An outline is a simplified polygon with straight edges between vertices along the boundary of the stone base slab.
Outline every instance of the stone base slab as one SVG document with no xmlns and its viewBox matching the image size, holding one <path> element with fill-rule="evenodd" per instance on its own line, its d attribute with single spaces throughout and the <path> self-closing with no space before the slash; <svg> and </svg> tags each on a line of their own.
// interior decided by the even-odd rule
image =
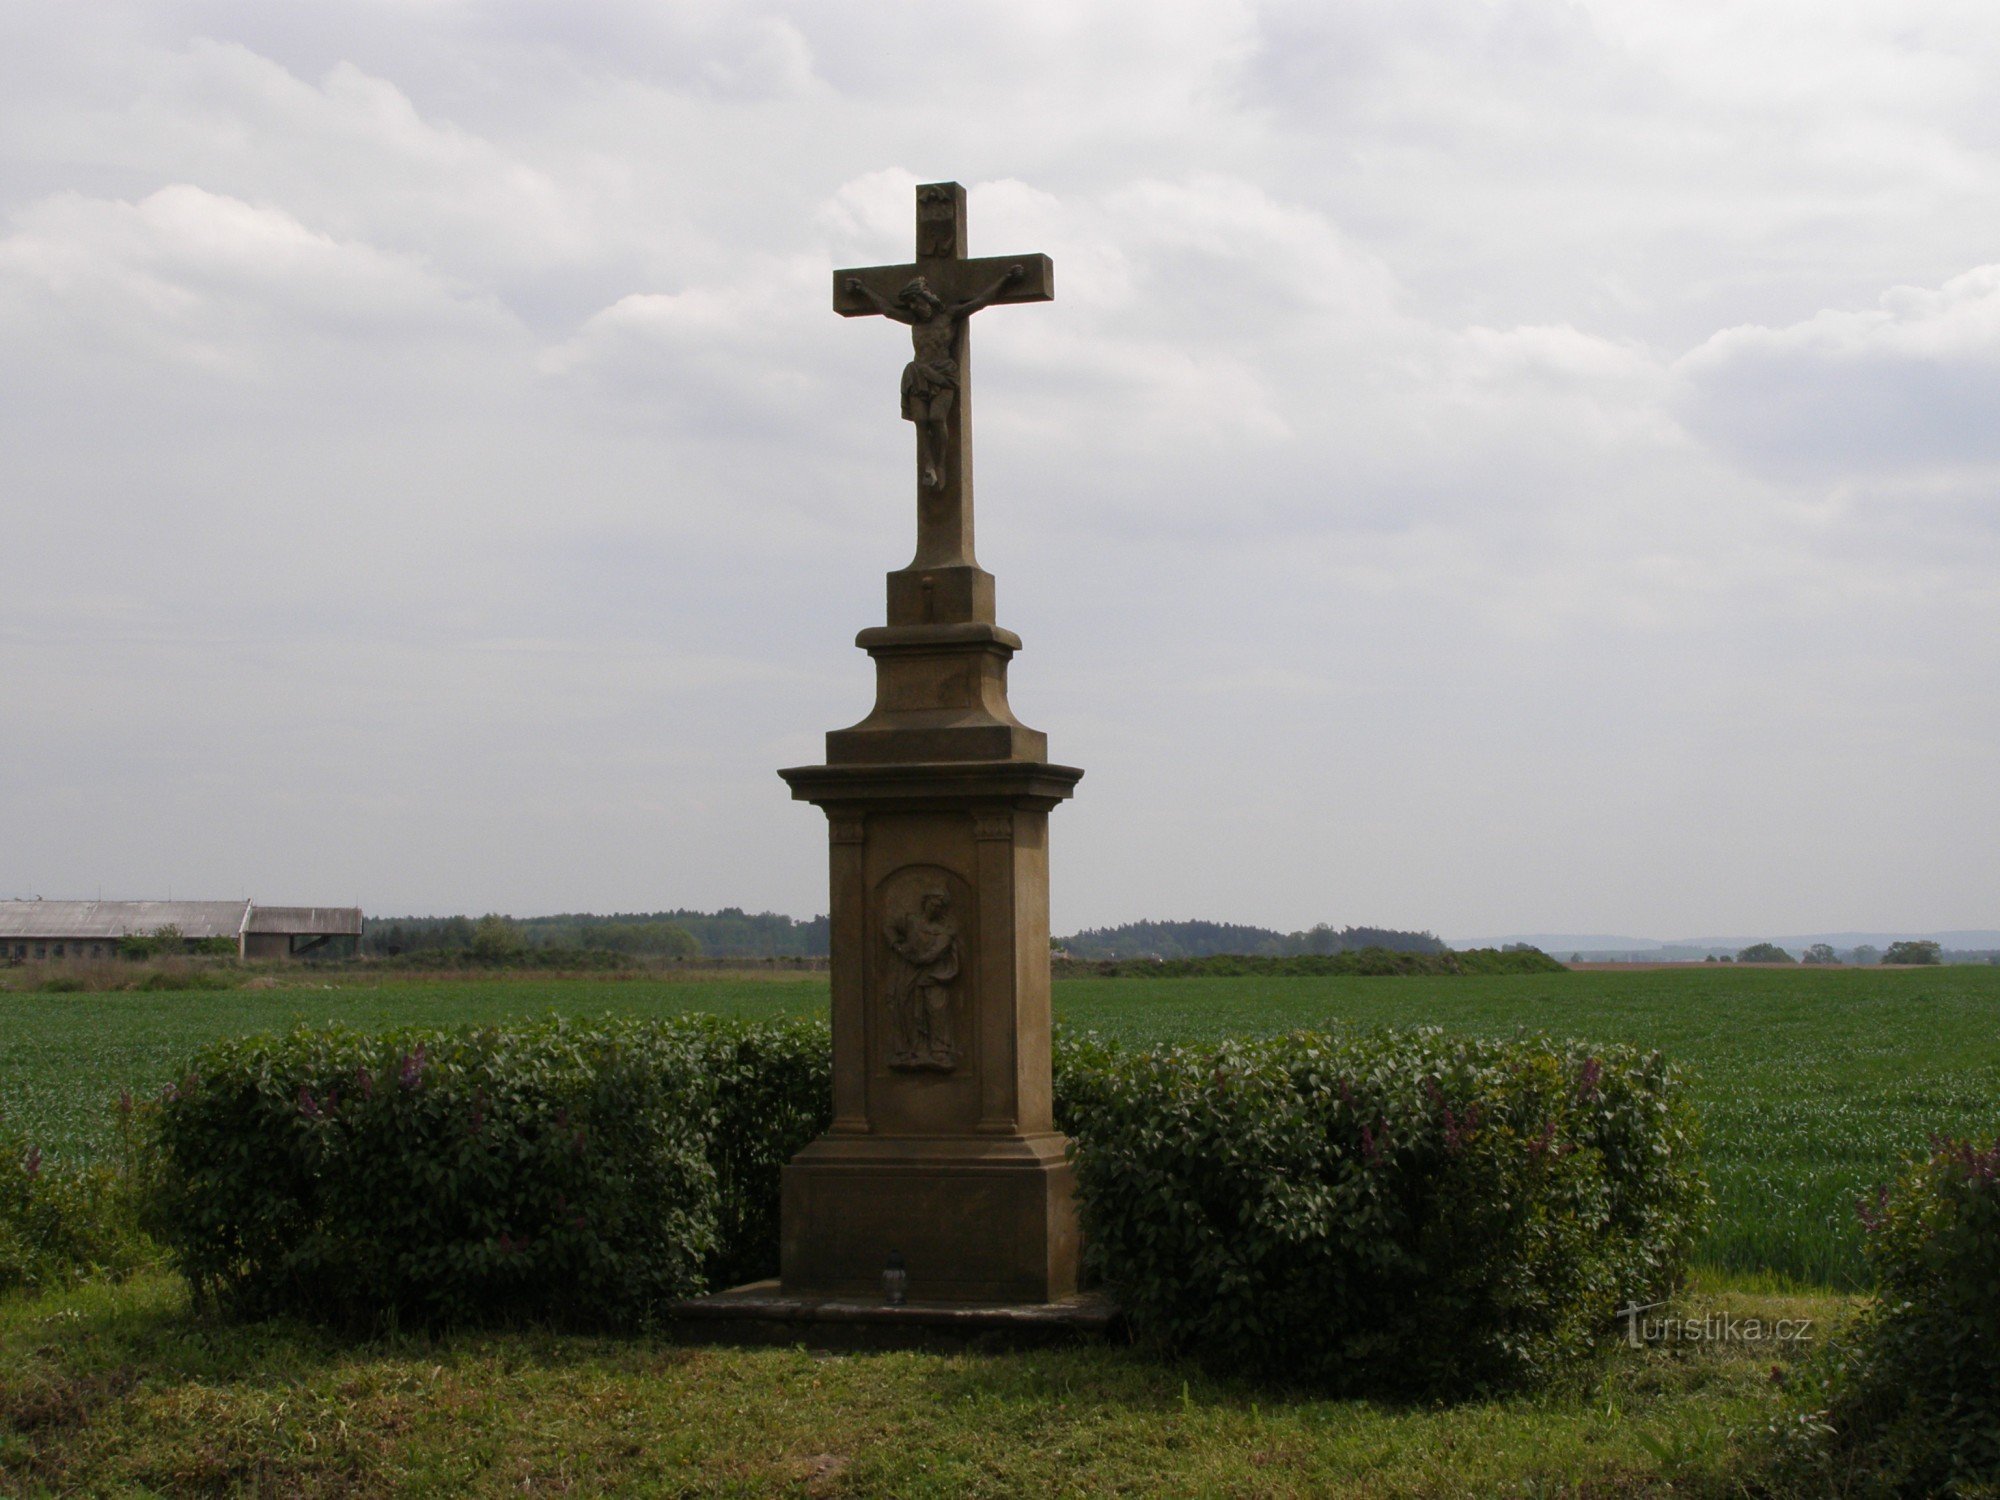
<svg viewBox="0 0 2000 1500">
<path fill-rule="evenodd" d="M 888 1256 L 899 1253 L 908 1272 L 908 1296 L 913 1303 L 1042 1304 L 1058 1303 L 1077 1292 L 1078 1241 L 1071 1165 L 1063 1158 L 1064 1138 L 885 1139 L 828 1135 L 813 1143 L 783 1170 L 781 1264 L 786 1294 L 816 1298 L 879 1300 Z"/>
<path fill-rule="evenodd" d="M 673 1332 L 687 1342 L 795 1346 L 828 1349 L 960 1349 L 971 1345 L 1002 1348 L 1038 1347 L 1112 1336 L 1123 1330 L 1121 1311 L 1109 1296 L 1093 1291 L 1042 1304 L 910 1303 L 893 1307 L 874 1299 L 817 1297 L 785 1292 L 777 1280 L 766 1280 L 673 1305 Z"/>
</svg>

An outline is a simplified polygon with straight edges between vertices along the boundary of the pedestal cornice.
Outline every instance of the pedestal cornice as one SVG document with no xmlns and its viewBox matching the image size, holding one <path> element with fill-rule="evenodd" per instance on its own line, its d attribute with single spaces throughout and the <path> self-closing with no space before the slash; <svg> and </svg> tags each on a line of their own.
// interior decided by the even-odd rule
<svg viewBox="0 0 2000 1500">
<path fill-rule="evenodd" d="M 990 648 L 1002 650 L 1010 655 L 1022 649 L 1022 640 L 1012 631 L 989 622 L 960 622 L 936 624 L 894 624 L 864 628 L 857 635 L 855 644 L 875 656 L 895 652 L 933 652 L 941 649 Z"/>
<path fill-rule="evenodd" d="M 1048 811 L 1071 796 L 1084 771 L 1080 768 L 1040 762 L 1008 761 L 968 761 L 928 763 L 806 766 L 783 769 L 778 773 L 792 789 L 793 799 L 825 806 L 894 806 L 912 808 L 962 807 L 970 803 L 999 804 L 1029 811 Z"/>
</svg>

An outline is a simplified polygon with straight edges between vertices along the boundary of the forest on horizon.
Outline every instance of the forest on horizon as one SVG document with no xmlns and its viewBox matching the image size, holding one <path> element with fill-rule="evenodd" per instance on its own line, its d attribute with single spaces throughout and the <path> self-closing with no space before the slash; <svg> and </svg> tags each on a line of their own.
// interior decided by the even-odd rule
<svg viewBox="0 0 2000 1500">
<path fill-rule="evenodd" d="M 521 918 L 498 915 L 371 917 L 364 920 L 363 949 L 373 956 L 395 956 L 433 952 L 474 952 L 499 942 L 524 950 L 579 950 L 674 958 L 753 958 L 824 957 L 829 951 L 829 922 L 825 914 L 802 920 L 772 912 L 752 913 L 730 906 L 713 912 L 679 909 L 642 913 L 567 913 Z M 1272 956 L 1331 954 L 1374 946 L 1409 953 L 1443 953 L 1448 946 L 1432 933 L 1359 926 L 1336 928 L 1326 924 L 1291 933 L 1257 926 L 1196 920 L 1164 921 L 1143 920 L 1054 938 L 1052 947 L 1078 959 L 1191 958 L 1219 955 Z"/>
</svg>

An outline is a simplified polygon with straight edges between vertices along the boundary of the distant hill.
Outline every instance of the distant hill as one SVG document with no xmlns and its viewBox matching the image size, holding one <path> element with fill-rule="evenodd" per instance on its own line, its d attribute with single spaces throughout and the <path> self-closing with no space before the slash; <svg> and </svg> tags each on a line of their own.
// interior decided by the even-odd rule
<svg viewBox="0 0 2000 1500">
<path fill-rule="evenodd" d="M 1453 948 L 1499 946 L 1510 943 L 1527 943 L 1553 953 L 1560 949 L 1639 951 L 1669 947 L 1718 952 L 1737 949 L 1757 941 L 1771 941 L 1788 948 L 1802 948 L 1822 941 L 1837 948 L 1867 945 L 1883 947 L 1896 940 L 1934 940 L 1947 949 L 2000 948 L 2000 929 L 1943 930 L 1878 929 L 1803 933 L 1747 933 L 1666 939 L 1609 934 L 1533 933 L 1454 939 Z"/>
<path fill-rule="evenodd" d="M 1757 942 L 1771 942 L 1798 957 L 1814 944 L 1829 944 L 1846 962 L 1858 948 L 1880 952 L 1899 940 L 1935 941 L 1943 951 L 1947 961 L 1983 961 L 2000 950 L 2000 930 L 1953 930 L 1931 931 L 1881 929 L 1873 931 L 1834 931 L 1798 934 L 1745 934 L 1681 938 L 1668 940 L 1608 934 L 1534 933 L 1455 941 L 1454 948 L 1528 943 L 1560 959 L 1575 955 L 1586 961 L 1690 962 L 1713 956 L 1732 955 Z"/>
<path fill-rule="evenodd" d="M 1186 921 L 1139 921 L 1112 927 L 1089 929 L 1055 940 L 1055 946 L 1075 959 L 1106 960 L 1142 958 L 1177 959 L 1224 955 L 1264 956 L 1325 955 L 1376 947 L 1398 952 L 1433 954 L 1448 951 L 1446 945 L 1432 933 L 1352 926 L 1336 929 L 1324 923 L 1305 931 L 1286 933 L 1249 925 L 1190 920 Z"/>
</svg>

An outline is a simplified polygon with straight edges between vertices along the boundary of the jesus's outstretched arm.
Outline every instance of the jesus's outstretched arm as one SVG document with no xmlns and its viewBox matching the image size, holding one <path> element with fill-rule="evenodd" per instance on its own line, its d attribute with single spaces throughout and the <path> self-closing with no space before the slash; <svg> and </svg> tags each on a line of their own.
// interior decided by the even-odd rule
<svg viewBox="0 0 2000 1500">
<path fill-rule="evenodd" d="M 849 294 L 858 294 L 868 301 L 878 314 L 904 324 L 912 324 L 915 320 L 907 310 L 879 295 L 861 277 L 847 277 L 842 285 Z"/>
<path fill-rule="evenodd" d="M 1013 265 L 988 287 L 971 298 L 950 308 L 949 316 L 955 319 L 978 311 L 989 305 L 1007 288 L 1024 279 L 1026 269 L 1020 265 Z"/>
</svg>

